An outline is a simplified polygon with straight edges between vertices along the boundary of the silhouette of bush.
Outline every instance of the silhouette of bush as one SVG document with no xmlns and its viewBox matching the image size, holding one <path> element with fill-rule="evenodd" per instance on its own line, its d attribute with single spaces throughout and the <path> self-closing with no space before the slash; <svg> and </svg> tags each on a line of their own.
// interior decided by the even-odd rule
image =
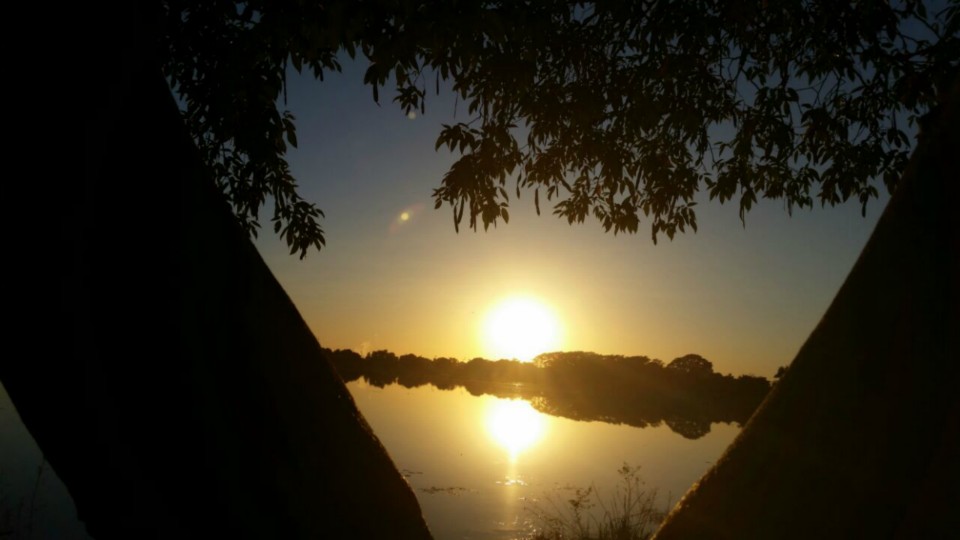
<svg viewBox="0 0 960 540">
<path fill-rule="evenodd" d="M 592 486 L 585 488 L 573 488 L 573 497 L 559 503 L 551 496 L 547 496 L 542 503 L 535 503 L 527 509 L 535 523 L 534 530 L 527 540 L 644 540 L 649 538 L 663 520 L 669 507 L 659 511 L 656 506 L 657 489 L 645 490 L 638 468 L 625 463 L 618 471 L 621 476 L 621 482 L 613 495 L 606 499 Z"/>
<path fill-rule="evenodd" d="M 324 351 L 343 379 L 348 382 L 361 377 L 370 384 L 379 387 L 397 383 L 409 388 L 430 384 L 444 391 L 463 386 L 473 396 L 492 395 L 499 397 L 527 399 L 538 410 L 544 413 L 576 420 L 596 421 L 640 427 L 657 426 L 665 423 L 674 431 L 687 438 L 696 439 L 709 433 L 711 424 L 717 422 L 744 424 L 768 392 L 771 384 L 765 378 L 747 375 L 737 377 L 715 373 L 710 362 L 699 355 L 691 354 L 675 359 L 668 366 L 659 360 L 641 356 L 604 355 L 581 351 L 544 353 L 529 363 L 503 359 L 494 361 L 476 357 L 465 363 L 452 358 L 429 359 L 410 354 L 398 357 L 390 351 L 373 351 L 364 358 L 352 351 Z"/>
</svg>

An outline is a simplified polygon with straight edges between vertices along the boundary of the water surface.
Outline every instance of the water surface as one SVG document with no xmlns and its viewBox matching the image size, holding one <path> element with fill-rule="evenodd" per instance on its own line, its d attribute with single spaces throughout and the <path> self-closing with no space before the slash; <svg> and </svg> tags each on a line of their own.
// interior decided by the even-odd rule
<svg viewBox="0 0 960 540">
<path fill-rule="evenodd" d="M 714 423 L 709 433 L 695 440 L 684 438 L 665 425 L 643 428 L 554 417 L 536 411 L 526 401 L 472 395 L 464 389 L 439 390 L 432 386 L 409 388 L 394 384 L 380 388 L 358 380 L 347 385 L 365 417 L 417 494 L 426 519 L 437 540 L 462 539 L 505 539 L 521 537 L 532 526 L 530 509 L 533 504 L 545 505 L 547 496 L 562 502 L 571 496 L 567 488 L 595 486 L 601 493 L 612 494 L 620 481 L 617 470 L 625 463 L 639 467 L 647 488 L 657 489 L 662 506 L 679 498 L 720 455 L 741 429 L 734 424 Z"/>
<path fill-rule="evenodd" d="M 643 428 L 554 417 L 538 412 L 525 401 L 472 395 L 462 387 L 443 391 L 429 385 L 411 388 L 393 384 L 379 389 L 360 380 L 347 384 L 357 404 L 416 493 L 428 523 L 437 540 L 464 539 L 508 539 L 520 537 L 532 527 L 532 505 L 548 506 L 548 497 L 561 503 L 573 495 L 569 488 L 594 486 L 603 494 L 611 495 L 621 480 L 616 470 L 625 463 L 639 467 L 647 488 L 658 490 L 661 505 L 674 501 L 701 476 L 741 429 L 734 424 L 714 423 L 709 433 L 695 440 L 685 438 L 665 425 Z M 16 528 L 23 538 L 88 539 L 67 492 L 23 426 L 4 389 L 0 386 L 0 519 L 0 525 Z"/>
</svg>

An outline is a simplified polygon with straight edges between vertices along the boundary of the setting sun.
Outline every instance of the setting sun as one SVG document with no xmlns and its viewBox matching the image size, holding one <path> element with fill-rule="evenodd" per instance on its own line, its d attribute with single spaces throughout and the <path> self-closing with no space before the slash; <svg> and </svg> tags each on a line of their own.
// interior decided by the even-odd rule
<svg viewBox="0 0 960 540">
<path fill-rule="evenodd" d="M 559 322 L 553 311 L 540 301 L 527 297 L 511 297 L 493 306 L 486 315 L 483 328 L 483 339 L 485 347 L 492 358 L 513 358 L 527 362 L 540 353 L 559 349 L 561 335 Z"/>
</svg>

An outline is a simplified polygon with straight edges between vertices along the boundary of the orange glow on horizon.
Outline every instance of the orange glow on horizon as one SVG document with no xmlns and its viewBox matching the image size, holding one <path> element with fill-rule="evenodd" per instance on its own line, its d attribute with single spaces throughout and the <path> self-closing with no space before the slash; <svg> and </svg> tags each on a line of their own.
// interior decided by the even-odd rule
<svg viewBox="0 0 960 540">
<path fill-rule="evenodd" d="M 503 358 L 514 359 L 529 363 L 537 354 L 558 350 L 561 343 L 561 328 L 554 311 L 539 300 L 529 297 L 516 296 L 507 298 L 494 305 L 488 312 L 483 322 L 482 341 L 490 360 Z"/>
</svg>

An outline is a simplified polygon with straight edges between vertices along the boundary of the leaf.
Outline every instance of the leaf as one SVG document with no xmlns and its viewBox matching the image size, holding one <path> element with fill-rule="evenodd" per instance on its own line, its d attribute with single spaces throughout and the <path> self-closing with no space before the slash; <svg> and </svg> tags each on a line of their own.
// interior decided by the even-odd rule
<svg viewBox="0 0 960 540">
<path fill-rule="evenodd" d="M 439 95 L 441 77 L 451 85 L 456 104 L 468 102 L 470 121 L 444 126 L 434 145 L 470 158 L 434 197 L 437 208 L 449 202 L 457 224 L 469 206 L 471 223 L 499 218 L 498 201 L 508 197 L 504 189 L 492 190 L 519 166 L 516 188 L 535 189 L 535 209 L 540 216 L 539 187 L 544 187 L 552 212 L 579 223 L 589 216 L 614 232 L 636 231 L 639 211 L 651 219 L 652 238 L 696 229 L 695 215 L 682 203 L 705 187 L 711 200 L 734 200 L 739 190 L 741 219 L 759 197 L 785 199 L 785 208 L 812 203 L 811 185 L 824 205 L 856 197 L 873 198 L 864 186 L 879 176 L 891 190 L 908 160 L 910 139 L 896 124 L 924 115 L 936 98 L 936 82 L 950 75 L 955 63 L 953 42 L 925 31 L 908 47 L 898 34 L 901 25 L 946 23 L 943 35 L 954 36 L 957 17 L 927 11 L 920 0 L 911 0 L 856 13 L 827 2 L 807 2 L 808 11 L 783 25 L 788 8 L 738 9 L 727 16 L 670 2 L 656 3 L 655 17 L 644 2 L 457 3 L 456 9 L 412 9 L 404 3 L 387 2 L 363 13 L 324 2 L 325 16 L 297 1 L 288 6 L 213 3 L 203 17 L 172 5 L 163 17 L 175 35 L 161 36 L 171 57 L 162 59 L 164 72 L 179 96 L 183 119 L 244 229 L 256 235 L 256 213 L 266 200 L 277 197 L 283 238 L 302 250 L 322 243 L 315 210 L 301 208 L 284 152 L 299 145 L 293 122 L 279 114 L 287 63 L 322 80 L 326 69 L 342 72 L 338 56 L 362 54 L 369 64 L 362 78 L 379 106 L 379 89 L 393 75 L 397 87 L 391 98 L 405 113 L 424 112 L 429 70 L 434 72 L 434 90 Z M 524 148 L 518 148 L 513 124 L 528 132 Z M 574 179 L 582 171 L 589 177 L 585 186 Z"/>
</svg>

